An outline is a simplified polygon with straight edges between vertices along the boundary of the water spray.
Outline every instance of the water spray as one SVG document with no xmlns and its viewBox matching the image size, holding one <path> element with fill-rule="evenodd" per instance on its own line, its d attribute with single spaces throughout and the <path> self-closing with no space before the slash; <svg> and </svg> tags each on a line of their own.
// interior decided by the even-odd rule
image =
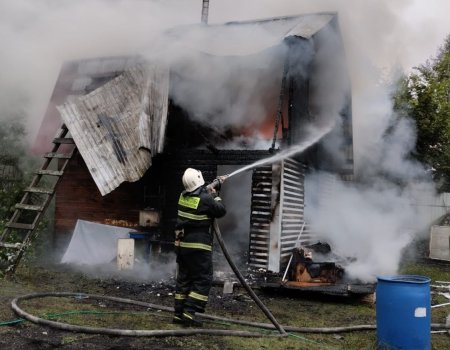
<svg viewBox="0 0 450 350">
<path fill-rule="evenodd" d="M 316 143 L 333 129 L 335 123 L 333 122 L 332 124 L 321 130 L 315 130 L 315 133 L 310 133 L 308 138 L 300 143 L 293 146 L 272 156 L 255 162 L 238 169 L 229 174 L 225 175 L 224 174 L 225 178 L 229 178 L 233 176 L 256 167 L 276 162 L 290 157 L 296 154 L 300 153 L 304 151 Z"/>
</svg>

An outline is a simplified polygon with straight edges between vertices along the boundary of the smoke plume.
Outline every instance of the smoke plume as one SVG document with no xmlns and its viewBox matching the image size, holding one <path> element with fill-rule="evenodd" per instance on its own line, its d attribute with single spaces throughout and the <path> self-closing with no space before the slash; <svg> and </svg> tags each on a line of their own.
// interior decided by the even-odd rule
<svg viewBox="0 0 450 350">
<path fill-rule="evenodd" d="M 380 83 L 380 78 L 393 71 L 393 65 L 399 66 L 406 72 L 432 55 L 447 33 L 450 4 L 447 0 L 436 0 L 431 3 L 420 1 L 381 1 L 365 2 L 354 0 L 299 1 L 295 0 L 210 0 L 209 23 L 293 15 L 321 11 L 337 11 L 352 84 L 354 152 L 356 177 L 362 180 L 358 186 L 334 181 L 333 197 L 325 201 L 313 201 L 308 209 L 313 225 L 331 240 L 335 249 L 344 255 L 354 257 L 358 263 L 347 268 L 354 277 L 368 280 L 378 273 L 395 273 L 401 250 L 424 223 L 416 221 L 415 212 L 409 204 L 418 191 L 416 187 L 431 189 L 421 166 L 409 160 L 408 154 L 414 148 L 415 132 L 412 122 L 395 123 L 388 88 Z M 265 101 L 277 97 L 272 95 L 281 82 L 275 78 L 280 76 L 283 49 L 269 50 L 255 59 L 254 52 L 242 57 L 243 46 L 238 43 L 228 43 L 236 49 L 235 58 L 204 58 L 211 54 L 195 52 L 200 36 L 193 35 L 188 42 L 168 41 L 167 29 L 200 21 L 201 0 L 168 0 L 162 1 L 126 0 L 40 0 L 0 0 L 0 40 L 2 47 L 0 54 L 0 118 L 5 118 L 14 111 L 24 109 L 31 140 L 41 122 L 61 65 L 64 61 L 102 56 L 142 54 L 159 57 L 174 64 L 176 74 L 193 84 L 188 86 L 179 84 L 174 91 L 176 102 L 190 107 L 191 116 L 224 128 L 228 123 L 239 122 L 246 126 L 259 121 L 253 118 L 268 113 Z M 335 120 L 337 108 L 346 96 L 328 96 L 324 117 L 328 121 Z M 347 77 L 326 78 L 325 71 L 317 89 L 324 92 L 327 84 L 341 84 Z M 327 147 L 330 151 L 342 144 L 341 134 L 328 135 Z M 253 35 L 252 42 L 264 44 L 271 38 L 256 31 L 241 34 Z M 199 87 L 202 93 L 193 95 L 189 87 Z M 309 188 L 316 186 L 313 180 Z"/>
</svg>

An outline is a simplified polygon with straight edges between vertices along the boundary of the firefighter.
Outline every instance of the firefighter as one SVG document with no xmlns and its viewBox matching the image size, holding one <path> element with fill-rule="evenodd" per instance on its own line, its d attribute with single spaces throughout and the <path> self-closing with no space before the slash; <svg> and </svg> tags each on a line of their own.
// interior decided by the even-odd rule
<svg viewBox="0 0 450 350">
<path fill-rule="evenodd" d="M 201 322 L 195 319 L 195 313 L 204 313 L 213 279 L 212 253 L 213 235 L 212 228 L 213 220 L 224 216 L 227 212 L 218 192 L 221 184 L 225 181 L 225 177 L 220 177 L 215 180 L 212 185 L 206 186 L 202 174 L 199 170 L 188 168 L 184 173 L 182 180 L 185 189 L 179 197 L 177 222 L 175 232 L 176 236 L 175 245 L 177 254 L 178 272 L 176 280 L 176 286 L 174 306 L 175 312 L 173 322 L 188 326 L 201 326 Z"/>
</svg>

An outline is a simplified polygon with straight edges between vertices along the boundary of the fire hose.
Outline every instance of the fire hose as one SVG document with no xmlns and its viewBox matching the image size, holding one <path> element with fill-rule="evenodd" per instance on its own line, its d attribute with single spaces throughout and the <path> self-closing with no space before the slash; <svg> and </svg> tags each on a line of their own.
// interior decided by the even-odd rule
<svg viewBox="0 0 450 350">
<path fill-rule="evenodd" d="M 264 305 L 251 288 L 247 283 L 242 275 L 234 263 L 229 254 L 224 242 L 218 225 L 216 220 L 214 220 L 214 229 L 215 235 L 224 255 L 233 271 L 247 292 L 250 296 L 255 302 L 258 306 L 269 319 L 282 336 L 287 336 L 286 332 L 283 328 L 278 322 L 267 307 Z"/>
<path fill-rule="evenodd" d="M 231 268 L 242 285 L 249 295 L 258 306 L 272 323 L 279 332 L 281 336 L 287 336 L 287 333 L 275 318 L 270 311 L 262 302 L 247 283 L 237 267 L 234 263 L 223 240 L 219 226 L 216 219 L 214 219 L 213 224 L 213 230 L 215 234 L 216 238 L 227 261 Z M 222 183 L 231 175 L 227 174 L 217 178 L 209 185 L 206 187 L 210 190 L 213 189 L 219 191 Z"/>
<path fill-rule="evenodd" d="M 198 334 L 205 334 L 219 336 L 260 337 L 269 336 L 285 337 L 289 335 L 284 328 L 279 323 L 246 282 L 242 275 L 232 260 L 229 254 L 221 235 L 219 227 L 216 220 L 214 220 L 214 231 L 219 244 L 228 262 L 239 280 L 252 298 L 273 324 L 257 323 L 230 319 L 204 314 L 198 315 L 205 319 L 224 321 L 243 325 L 268 329 L 276 329 L 281 333 L 277 335 L 254 332 L 229 330 L 207 329 L 158 330 L 137 330 L 104 328 L 74 325 L 50 320 L 35 316 L 21 309 L 18 305 L 19 301 L 45 297 L 71 297 L 98 299 L 102 299 L 122 303 L 143 306 L 149 308 L 173 312 L 173 308 L 144 302 L 135 301 L 128 299 L 114 297 L 93 295 L 78 293 L 57 292 L 51 293 L 39 293 L 24 295 L 16 298 L 11 302 L 11 306 L 15 313 L 27 320 L 39 324 L 67 331 L 95 334 L 104 334 L 109 335 L 158 337 L 169 336 L 190 336 Z M 296 327 L 287 327 L 291 331 L 300 331 L 314 332 L 319 329 L 309 328 L 303 329 Z M 373 326 L 368 326 L 364 325 L 355 327 L 353 330 L 367 330 L 374 329 Z M 339 332 L 338 326 L 324 331 L 325 332 Z M 347 331 L 348 327 L 344 330 Z"/>
<path fill-rule="evenodd" d="M 96 334 L 104 334 L 108 335 L 157 337 L 170 336 L 189 336 L 199 334 L 204 334 L 220 336 L 261 337 L 273 335 L 262 333 L 242 331 L 237 331 L 210 329 L 157 330 L 139 330 L 117 329 L 93 327 L 73 325 L 65 323 L 49 320 L 35 316 L 21 309 L 19 305 L 19 301 L 48 297 L 70 297 L 86 299 L 107 300 L 120 303 L 170 312 L 174 312 L 172 307 L 160 305 L 128 299 L 116 297 L 67 292 L 50 292 L 46 293 L 37 293 L 29 294 L 17 297 L 12 300 L 11 305 L 14 312 L 22 318 L 35 323 L 67 331 Z M 325 334 L 373 330 L 377 329 L 375 325 L 355 325 L 353 326 L 329 327 L 305 327 L 283 326 L 286 331 L 300 333 L 316 333 Z M 271 330 L 275 328 L 272 324 L 238 320 L 206 314 L 200 314 L 201 318 L 209 320 L 221 321 L 248 326 Z M 450 329 L 449 325 L 432 323 L 430 329 Z"/>
</svg>

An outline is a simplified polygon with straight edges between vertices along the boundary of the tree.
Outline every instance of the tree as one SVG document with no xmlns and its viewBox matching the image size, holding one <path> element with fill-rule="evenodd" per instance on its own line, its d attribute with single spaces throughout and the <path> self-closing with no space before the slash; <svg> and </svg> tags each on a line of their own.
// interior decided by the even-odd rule
<svg viewBox="0 0 450 350">
<path fill-rule="evenodd" d="M 11 212 L 11 208 L 18 200 L 24 185 L 24 179 L 23 164 L 26 158 L 26 150 L 24 142 L 25 134 L 25 130 L 23 125 L 19 120 L 10 119 L 0 121 L 0 220 L 6 220 Z"/>
<path fill-rule="evenodd" d="M 440 48 L 436 57 L 429 60 L 424 64 L 416 68 L 413 73 L 400 79 L 397 89 L 393 97 L 395 111 L 401 115 L 405 115 L 414 119 L 416 123 L 417 131 L 416 157 L 422 162 L 427 165 L 432 173 L 440 191 L 450 191 L 450 34 L 445 40 L 444 45 Z"/>
</svg>

